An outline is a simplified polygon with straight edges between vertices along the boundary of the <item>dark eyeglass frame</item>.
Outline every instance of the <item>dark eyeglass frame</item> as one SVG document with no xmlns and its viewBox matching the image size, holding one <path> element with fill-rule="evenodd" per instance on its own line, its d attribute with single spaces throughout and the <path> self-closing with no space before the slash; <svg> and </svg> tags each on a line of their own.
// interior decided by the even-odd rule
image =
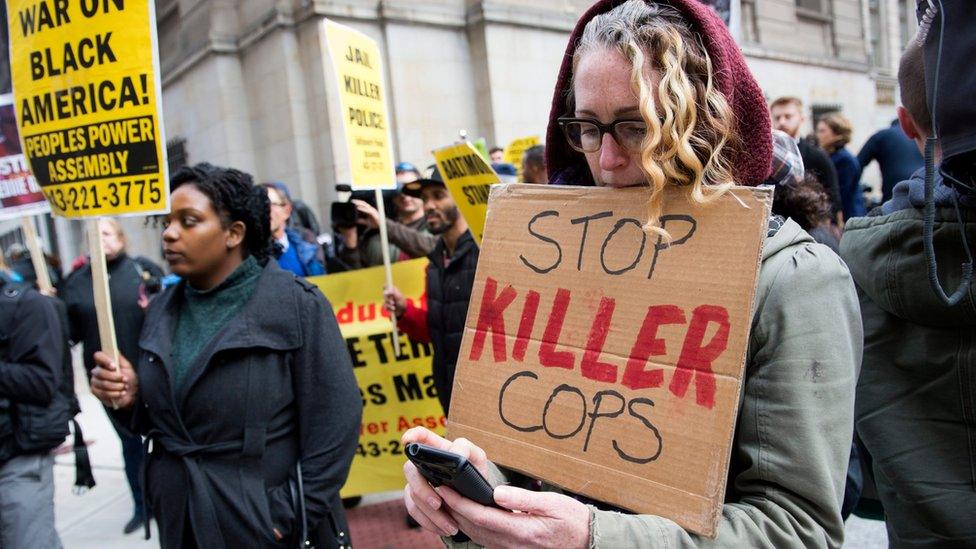
<svg viewBox="0 0 976 549">
<path fill-rule="evenodd" d="M 644 125 L 646 131 L 646 122 L 641 118 L 631 118 L 617 119 L 607 124 L 603 124 L 598 120 L 592 118 L 578 117 L 558 117 L 557 121 L 568 143 L 573 149 L 583 153 L 591 153 L 599 151 L 602 146 L 603 138 L 606 133 L 610 133 L 619 146 L 630 152 L 634 152 L 634 149 L 625 145 L 617 133 L 617 125 L 624 123 L 639 123 Z M 591 151 L 585 150 L 580 146 L 576 146 L 570 136 L 568 126 L 573 123 L 588 123 L 594 125 L 600 133 L 599 138 L 600 146 Z"/>
</svg>

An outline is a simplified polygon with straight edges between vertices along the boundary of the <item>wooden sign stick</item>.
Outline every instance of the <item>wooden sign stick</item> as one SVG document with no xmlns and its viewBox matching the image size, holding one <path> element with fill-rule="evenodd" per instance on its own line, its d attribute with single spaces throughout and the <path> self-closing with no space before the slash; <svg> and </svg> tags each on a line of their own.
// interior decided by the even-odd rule
<svg viewBox="0 0 976 549">
<path fill-rule="evenodd" d="M 386 281 L 388 288 L 393 286 L 391 262 L 387 230 L 386 221 L 385 205 L 382 194 L 382 190 L 377 188 L 375 191 L 375 198 L 380 219 L 379 226 Z M 397 320 L 395 314 L 391 314 L 393 342 L 393 346 L 396 356 L 400 356 L 400 348 L 399 335 L 397 325 Z"/>
<path fill-rule="evenodd" d="M 99 221 L 96 217 L 85 221 L 89 245 L 89 250 L 93 287 L 93 293 L 102 352 L 108 354 L 114 363 L 118 365 L 119 351 L 117 343 L 108 282 L 107 264 L 100 234 Z M 113 408 L 118 409 L 117 403 L 113 401 Z"/>
<path fill-rule="evenodd" d="M 38 287 L 43 294 L 48 295 L 54 295 L 54 290 L 51 284 L 47 265 L 32 216 L 26 216 L 22 218 L 22 230 L 26 245 L 28 249 L 36 276 Z"/>
</svg>

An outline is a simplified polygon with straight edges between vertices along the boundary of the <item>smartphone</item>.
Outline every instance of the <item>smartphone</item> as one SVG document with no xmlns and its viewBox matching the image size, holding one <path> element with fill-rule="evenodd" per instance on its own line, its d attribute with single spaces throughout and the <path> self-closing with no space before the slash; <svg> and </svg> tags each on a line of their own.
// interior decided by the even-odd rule
<svg viewBox="0 0 976 549">
<path fill-rule="evenodd" d="M 432 486 L 449 486 L 463 496 L 483 505 L 500 508 L 493 499 L 493 489 L 476 468 L 465 458 L 455 453 L 441 450 L 420 443 L 410 443 L 405 448 L 406 455 Z M 451 538 L 456 542 L 463 542 L 471 540 L 461 531 Z"/>
</svg>

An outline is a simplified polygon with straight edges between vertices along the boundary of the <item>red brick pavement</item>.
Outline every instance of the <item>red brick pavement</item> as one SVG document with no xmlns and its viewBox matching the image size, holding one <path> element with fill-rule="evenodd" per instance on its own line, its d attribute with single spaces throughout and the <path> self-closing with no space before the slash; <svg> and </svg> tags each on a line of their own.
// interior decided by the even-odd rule
<svg viewBox="0 0 976 549">
<path fill-rule="evenodd" d="M 420 528 L 410 529 L 406 523 L 406 511 L 402 499 L 396 499 L 385 502 L 346 510 L 354 549 L 433 549 L 444 548 L 443 544 L 437 536 Z"/>
</svg>

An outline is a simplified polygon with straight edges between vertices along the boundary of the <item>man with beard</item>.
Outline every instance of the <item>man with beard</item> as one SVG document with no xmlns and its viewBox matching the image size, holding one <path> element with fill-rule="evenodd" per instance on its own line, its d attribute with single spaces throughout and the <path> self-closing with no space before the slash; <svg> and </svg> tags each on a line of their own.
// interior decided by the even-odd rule
<svg viewBox="0 0 976 549">
<path fill-rule="evenodd" d="M 480 251 L 465 220 L 460 214 L 455 202 L 435 169 L 431 179 L 421 179 L 405 184 L 402 190 L 404 194 L 422 199 L 428 230 L 438 237 L 433 251 L 427 256 L 430 262 L 427 271 L 426 294 L 426 310 L 409 303 L 396 287 L 388 287 L 385 293 L 386 308 L 396 315 L 399 327 L 415 341 L 430 342 L 433 346 L 432 369 L 435 387 L 445 415 L 449 409 L 451 390 L 473 283 Z"/>
<path fill-rule="evenodd" d="M 773 129 L 784 132 L 796 140 L 806 172 L 811 175 L 822 184 L 824 190 L 831 199 L 832 211 L 838 226 L 842 227 L 841 202 L 836 169 L 827 154 L 816 145 L 801 136 L 801 130 L 806 120 L 803 111 L 803 102 L 797 97 L 779 97 L 770 104 L 770 112 Z"/>
</svg>

